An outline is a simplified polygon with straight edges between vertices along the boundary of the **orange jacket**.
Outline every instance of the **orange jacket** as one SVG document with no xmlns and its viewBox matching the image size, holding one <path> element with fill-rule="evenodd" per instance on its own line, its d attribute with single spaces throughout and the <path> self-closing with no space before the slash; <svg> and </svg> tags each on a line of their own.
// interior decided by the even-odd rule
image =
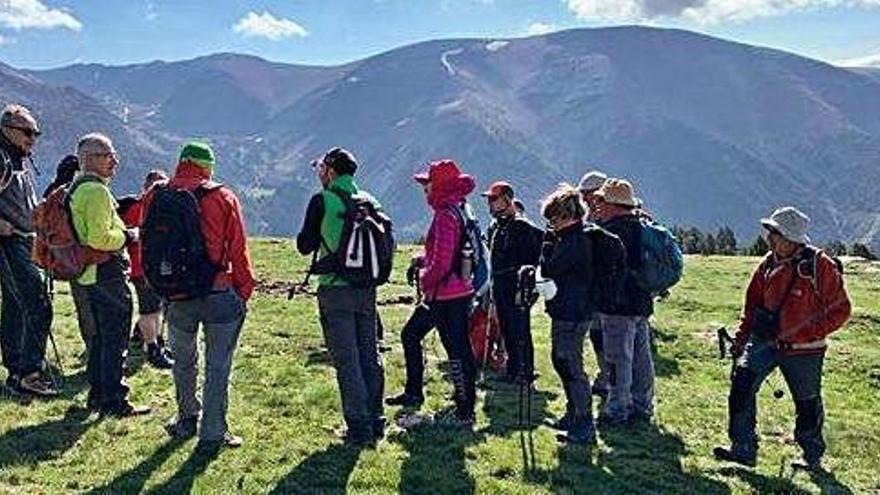
<svg viewBox="0 0 880 495">
<path fill-rule="evenodd" d="M 222 289 L 232 286 L 241 298 L 247 302 L 253 292 L 255 284 L 253 270 L 246 239 L 246 229 L 240 203 L 234 193 L 225 186 L 204 196 L 200 203 L 202 215 L 202 231 L 208 256 L 212 263 L 228 268 L 218 274 L 214 282 L 215 289 Z M 199 186 L 210 182 L 210 171 L 189 162 L 181 162 L 169 183 L 171 187 L 194 190 Z M 142 211 L 146 214 L 153 197 L 153 189 L 144 196 Z"/>
<path fill-rule="evenodd" d="M 748 288 L 740 328 L 736 336 L 738 342 L 743 345 L 750 337 L 750 329 L 755 317 L 755 309 L 760 305 L 771 311 L 781 310 L 780 327 L 777 339 L 780 350 L 787 354 L 800 354 L 824 352 L 826 345 L 823 338 L 841 327 L 848 319 L 851 313 L 851 304 L 842 275 L 838 270 L 836 262 L 824 252 L 811 247 L 806 247 L 815 253 L 814 257 L 802 251 L 787 259 L 777 259 L 773 253 L 769 253 L 755 270 Z M 793 279 L 791 290 L 786 298 L 785 293 Z"/>
</svg>

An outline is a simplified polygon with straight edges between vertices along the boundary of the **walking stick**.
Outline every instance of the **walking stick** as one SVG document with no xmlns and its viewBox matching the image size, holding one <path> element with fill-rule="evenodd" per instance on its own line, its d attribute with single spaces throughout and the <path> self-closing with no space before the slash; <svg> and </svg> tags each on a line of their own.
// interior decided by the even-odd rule
<svg viewBox="0 0 880 495">
<path fill-rule="evenodd" d="M 48 327 L 48 336 L 56 361 L 57 368 L 60 375 L 64 375 L 63 367 L 54 336 L 51 325 Z M 54 277 L 48 272 L 46 272 L 46 279 L 47 295 L 51 303 L 54 300 Z M 56 377 L 47 366 L 47 370 L 55 388 L 59 389 L 62 385 L 60 377 Z"/>
</svg>

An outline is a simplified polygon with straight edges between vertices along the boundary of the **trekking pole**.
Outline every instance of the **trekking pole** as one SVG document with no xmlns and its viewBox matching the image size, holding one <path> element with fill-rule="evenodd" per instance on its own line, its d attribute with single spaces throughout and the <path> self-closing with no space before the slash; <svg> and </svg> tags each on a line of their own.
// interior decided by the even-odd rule
<svg viewBox="0 0 880 495">
<path fill-rule="evenodd" d="M 61 376 L 64 374 L 63 367 L 54 336 L 54 334 L 50 325 L 48 329 L 48 336 L 56 361 L 58 371 Z M 54 299 L 54 277 L 48 272 L 46 272 L 47 276 L 46 285 L 48 293 L 47 295 L 51 304 Z M 62 384 L 60 377 L 56 377 L 47 367 L 51 379 L 56 389 L 60 388 Z"/>
<path fill-rule="evenodd" d="M 738 357 L 733 355 L 730 349 L 735 343 L 735 340 L 729 334 L 725 327 L 721 327 L 716 330 L 717 333 L 719 349 L 719 354 L 722 359 L 729 353 L 731 357 L 731 367 L 730 376 L 732 382 Z M 774 381 L 772 386 L 773 390 L 773 397 L 778 400 L 783 398 L 785 394 L 777 379 L 773 379 Z"/>
</svg>

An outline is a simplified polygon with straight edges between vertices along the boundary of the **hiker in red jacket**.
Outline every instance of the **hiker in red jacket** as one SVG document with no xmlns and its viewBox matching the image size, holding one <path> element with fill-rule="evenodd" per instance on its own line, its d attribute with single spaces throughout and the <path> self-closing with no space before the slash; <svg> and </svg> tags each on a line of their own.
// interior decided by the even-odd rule
<svg viewBox="0 0 880 495">
<path fill-rule="evenodd" d="M 728 433 L 732 444 L 730 448 L 719 447 L 714 450 L 716 458 L 751 466 L 756 464 L 758 441 L 755 431 L 756 415 L 756 395 L 763 381 L 776 367 L 780 368 L 795 402 L 796 414 L 795 438 L 803 452 L 804 465 L 796 465 L 812 471 L 821 469 L 821 461 L 825 448 L 822 432 L 824 409 L 821 394 L 822 367 L 827 346 L 826 337 L 844 324 L 851 314 L 851 306 L 839 263 L 822 251 L 810 245 L 807 231 L 810 219 L 794 207 L 782 207 L 762 221 L 765 237 L 771 249 L 755 270 L 748 288 L 741 324 L 735 338 L 734 355 L 740 355 L 732 379 L 729 401 L 729 420 Z"/>
<path fill-rule="evenodd" d="M 173 365 L 170 353 L 165 347 L 162 335 L 162 323 L 163 315 L 160 297 L 146 281 L 141 260 L 140 241 L 127 246 L 130 262 L 130 279 L 137 295 L 139 316 L 132 337 L 132 341 L 143 345 L 146 352 L 148 362 L 153 366 L 159 369 L 171 369 Z M 119 206 L 118 211 L 127 228 L 140 227 L 142 215 L 143 196 L 155 183 L 167 181 L 169 176 L 162 170 L 152 170 L 146 176 L 141 195 L 124 197 L 118 200 Z"/>
<path fill-rule="evenodd" d="M 430 163 L 428 170 L 414 176 L 424 189 L 427 202 L 434 213 L 426 238 L 424 255 L 419 262 L 419 280 L 424 300 L 430 311 L 433 322 L 437 327 L 450 361 L 450 377 L 455 389 L 454 397 L 455 405 L 452 409 L 439 413 L 435 419 L 440 423 L 467 428 L 472 428 L 474 421 L 476 367 L 468 338 L 469 317 L 474 291 L 470 277 L 462 275 L 464 264 L 474 262 L 463 258 L 461 244 L 464 228 L 460 215 L 454 210 L 463 206 L 466 196 L 475 189 L 474 177 L 462 173 L 456 163 L 450 160 L 441 160 Z"/>
<path fill-rule="evenodd" d="M 256 286 L 246 238 L 246 229 L 240 203 L 232 190 L 211 180 L 215 165 L 214 151 L 205 142 L 191 141 L 183 147 L 175 174 L 165 187 L 154 186 L 145 196 L 144 205 L 142 257 L 146 274 L 151 277 L 149 230 L 152 203 L 159 191 L 184 189 L 193 193 L 198 200 L 202 237 L 208 260 L 216 269 L 211 290 L 206 296 L 168 301 L 167 317 L 169 336 L 175 360 L 173 370 L 178 410 L 177 418 L 165 427 L 173 438 L 187 438 L 199 433 L 198 451 L 213 452 L 222 447 L 239 447 L 242 442 L 241 438 L 230 433 L 226 420 L 228 401 L 228 382 L 233 356 L 247 311 L 246 305 Z M 205 350 L 205 380 L 202 406 L 197 398 L 197 332 L 200 324 L 204 330 Z"/>
</svg>

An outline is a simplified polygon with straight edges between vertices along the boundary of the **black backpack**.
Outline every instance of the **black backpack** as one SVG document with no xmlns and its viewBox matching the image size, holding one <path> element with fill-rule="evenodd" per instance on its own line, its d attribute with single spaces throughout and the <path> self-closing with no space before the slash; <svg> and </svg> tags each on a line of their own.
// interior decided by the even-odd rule
<svg viewBox="0 0 880 495">
<path fill-rule="evenodd" d="M 593 283 L 591 290 L 593 303 L 600 312 L 613 314 L 622 302 L 624 287 L 627 271 L 626 249 L 620 238 L 606 229 L 594 224 L 588 224 L 584 230 L 591 242 L 593 255 Z"/>
<path fill-rule="evenodd" d="M 337 196 L 344 202 L 345 210 L 341 215 L 343 220 L 343 227 L 338 248 L 314 264 L 312 273 L 332 273 L 349 283 L 352 287 L 361 288 L 377 287 L 386 283 L 391 276 L 395 246 L 392 221 L 389 216 L 377 208 L 372 198 L 367 194 L 357 193 L 353 195 L 337 187 L 332 187 L 327 190 Z"/>
<path fill-rule="evenodd" d="M 141 228 L 142 260 L 146 280 L 159 295 L 168 300 L 187 300 L 206 296 L 211 292 L 215 276 L 222 269 L 210 262 L 201 228 L 200 202 L 208 194 L 220 188 L 221 184 L 202 185 L 193 191 L 173 188 L 166 183 L 154 186 L 154 194 Z"/>
</svg>

